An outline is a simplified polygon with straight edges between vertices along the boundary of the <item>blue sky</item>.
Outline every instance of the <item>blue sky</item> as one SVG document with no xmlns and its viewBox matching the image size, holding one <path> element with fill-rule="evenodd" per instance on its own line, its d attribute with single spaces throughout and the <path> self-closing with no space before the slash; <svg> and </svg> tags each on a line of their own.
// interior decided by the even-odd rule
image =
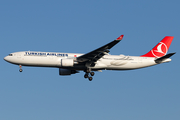
<svg viewBox="0 0 180 120">
<path fill-rule="evenodd" d="M 166 120 L 176 120 L 180 119 L 180 95 L 179 58 L 180 32 L 179 0 L 173 0 L 170 1 L 166 0 L 147 1 L 141 0 L 113 0 L 109 1 L 97 0 L 86 1 L 82 0 L 78 0 L 74 1 L 70 0 L 34 0 L 28 1 L 18 0 L 16 1 L 10 0 L 0 2 L 0 43 L 1 58 L 0 63 L 1 67 L 0 86 L 0 119 L 3 120 L 59 120 L 110 120 L 115 120 L 119 119 L 124 120 L 157 120 L 161 119 Z M 123 33 L 124 37 L 121 42 L 111 49 L 110 54 L 139 55 L 144 54 L 157 44 L 160 40 L 166 36 L 175 36 L 168 52 L 178 52 L 172 58 L 172 62 L 158 65 L 152 67 L 129 71 L 109 71 L 97 72 L 92 82 L 83 78 L 84 72 L 69 76 L 58 76 L 58 68 L 45 68 L 23 67 L 23 72 L 19 73 L 19 67 L 8 63 L 3 60 L 5 56 L 12 52 L 29 50 L 34 51 L 63 52 L 87 53 L 119 37 Z"/>
</svg>

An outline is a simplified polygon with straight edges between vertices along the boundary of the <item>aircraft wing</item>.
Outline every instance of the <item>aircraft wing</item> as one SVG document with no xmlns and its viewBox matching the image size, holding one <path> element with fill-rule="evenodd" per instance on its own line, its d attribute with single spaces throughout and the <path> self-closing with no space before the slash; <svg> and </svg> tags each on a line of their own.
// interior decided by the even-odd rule
<svg viewBox="0 0 180 120">
<path fill-rule="evenodd" d="M 115 40 L 97 49 L 81 56 L 77 57 L 77 61 L 80 62 L 89 62 L 94 63 L 95 62 L 106 54 L 110 52 L 109 50 L 115 45 L 122 40 L 122 39 L 124 35 L 122 35 Z"/>
</svg>

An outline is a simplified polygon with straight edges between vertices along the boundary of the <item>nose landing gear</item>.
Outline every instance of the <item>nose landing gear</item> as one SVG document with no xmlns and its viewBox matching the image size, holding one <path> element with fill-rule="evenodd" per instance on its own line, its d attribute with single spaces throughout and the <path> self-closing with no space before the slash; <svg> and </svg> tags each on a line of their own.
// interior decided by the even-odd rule
<svg viewBox="0 0 180 120">
<path fill-rule="evenodd" d="M 19 65 L 19 69 L 20 67 L 19 72 L 20 72 L 24 71 L 22 69 L 22 67 L 23 66 Z"/>
</svg>

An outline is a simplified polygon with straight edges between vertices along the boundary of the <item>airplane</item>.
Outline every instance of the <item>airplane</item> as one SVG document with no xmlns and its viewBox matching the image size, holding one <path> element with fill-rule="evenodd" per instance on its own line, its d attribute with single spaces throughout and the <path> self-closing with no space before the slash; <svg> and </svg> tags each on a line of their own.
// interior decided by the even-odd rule
<svg viewBox="0 0 180 120">
<path fill-rule="evenodd" d="M 110 55 L 109 53 L 111 48 L 122 40 L 124 35 L 122 35 L 118 37 L 118 38 L 111 42 L 105 45 L 86 54 L 70 53 L 45 52 L 31 51 L 25 51 L 10 53 L 8 56 L 4 57 L 4 60 L 10 63 L 14 64 L 19 65 L 20 68 L 19 71 L 22 72 L 22 66 L 46 67 L 52 67 L 59 68 L 59 75 L 69 75 L 77 73 L 80 71 L 84 71 L 85 73 L 84 78 L 88 78 L 90 82 L 91 81 L 92 81 L 94 74 L 95 71 L 110 70 L 129 70 L 142 68 L 157 65 L 163 63 L 169 62 L 171 61 L 170 57 L 176 53 L 172 53 L 166 54 L 174 37 L 172 36 L 166 36 L 153 48 L 147 53 L 143 55 L 139 56 L 135 56 L 115 55 Z"/>
</svg>

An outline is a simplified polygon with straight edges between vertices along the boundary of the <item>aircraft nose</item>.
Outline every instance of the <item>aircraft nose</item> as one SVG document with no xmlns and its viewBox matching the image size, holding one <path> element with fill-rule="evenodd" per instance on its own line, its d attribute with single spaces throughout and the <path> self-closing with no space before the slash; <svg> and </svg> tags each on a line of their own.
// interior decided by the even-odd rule
<svg viewBox="0 0 180 120">
<path fill-rule="evenodd" d="M 8 61 L 8 56 L 4 57 L 4 60 L 7 61 Z"/>
<path fill-rule="evenodd" d="M 7 57 L 9 56 L 7 56 L 3 58 L 5 59 L 3 60 L 7 61 Z"/>
</svg>

